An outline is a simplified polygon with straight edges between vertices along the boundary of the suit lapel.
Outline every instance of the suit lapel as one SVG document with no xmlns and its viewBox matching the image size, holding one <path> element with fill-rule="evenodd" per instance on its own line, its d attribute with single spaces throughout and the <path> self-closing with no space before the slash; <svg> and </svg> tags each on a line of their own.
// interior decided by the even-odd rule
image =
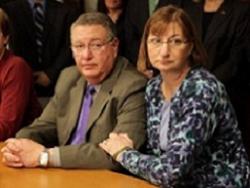
<svg viewBox="0 0 250 188">
<path fill-rule="evenodd" d="M 121 61 L 117 62 L 116 60 L 115 65 L 111 75 L 105 80 L 103 82 L 101 85 L 100 91 L 98 92 L 90 111 L 88 123 L 87 131 L 93 126 L 95 122 L 101 115 L 105 106 L 110 99 L 111 93 L 114 85 L 118 77 L 123 66 L 123 64 Z M 68 117 L 65 128 L 64 132 L 65 136 L 66 139 L 63 139 L 63 145 L 67 144 L 70 138 L 72 132 L 75 128 L 77 125 L 78 118 L 80 114 L 83 96 L 84 90 L 85 87 L 86 89 L 87 81 L 81 76 L 80 76 L 75 87 L 71 90 L 70 95 L 71 98 L 74 98 L 71 102 L 68 112 Z"/>
<path fill-rule="evenodd" d="M 18 9 L 22 12 L 20 14 L 20 18 L 22 21 L 24 17 L 25 18 L 27 19 L 21 23 L 23 23 L 23 27 L 27 28 L 25 30 L 27 31 L 27 35 L 30 36 L 31 36 L 33 42 L 35 43 L 35 27 L 33 19 L 33 16 L 32 7 L 30 7 L 30 4 L 26 1 L 28 0 L 22 0 L 24 1 L 20 1 L 20 9 Z"/>
<path fill-rule="evenodd" d="M 205 44 L 209 41 L 216 36 L 216 34 L 221 26 L 225 24 L 222 23 L 227 22 L 225 21 L 229 19 L 226 17 L 230 16 L 228 15 L 230 12 L 228 5 L 227 7 L 227 2 L 229 1 L 225 1 L 221 6 L 217 12 L 215 14 L 210 25 L 209 25 L 206 36 L 204 38 L 204 44 Z"/>
<path fill-rule="evenodd" d="M 87 83 L 82 77 L 81 75 L 77 82 L 76 87 L 73 88 L 70 92 L 70 98 L 74 98 L 71 101 L 71 103 L 68 112 L 68 117 L 65 128 L 65 134 L 66 139 L 63 139 L 63 145 L 65 145 L 68 141 L 70 138 L 72 132 L 75 128 L 77 125 L 78 118 L 80 114 L 82 102 L 83 97 L 84 89 Z"/>
<path fill-rule="evenodd" d="M 100 91 L 98 92 L 93 104 L 91 108 L 88 123 L 88 130 L 94 125 L 95 121 L 99 118 L 105 107 L 105 106 L 110 99 L 111 93 L 117 79 L 122 68 L 123 63 L 121 62 L 116 61 L 115 64 L 115 66 L 111 74 L 101 85 Z"/>
<path fill-rule="evenodd" d="M 195 3 L 191 1 L 183 1 L 181 5 L 183 8 L 192 19 L 195 25 L 195 29 L 197 30 L 198 35 L 201 41 L 202 39 L 202 27 L 203 11 L 203 2 L 199 2 Z"/>
<path fill-rule="evenodd" d="M 58 24 L 56 23 L 55 22 L 56 16 L 58 15 L 56 6 L 50 1 L 46 1 L 45 12 L 45 17 L 44 34 L 44 39 L 45 43 L 47 42 L 46 39 L 48 39 L 49 32 L 54 32 L 52 31 L 51 30 L 51 29 L 53 25 L 51 24 Z"/>
</svg>

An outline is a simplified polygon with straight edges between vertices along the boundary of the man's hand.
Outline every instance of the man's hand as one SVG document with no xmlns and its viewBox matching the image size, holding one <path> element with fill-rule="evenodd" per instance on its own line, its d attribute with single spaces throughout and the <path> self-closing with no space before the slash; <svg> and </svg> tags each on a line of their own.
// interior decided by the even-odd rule
<svg viewBox="0 0 250 188">
<path fill-rule="evenodd" d="M 37 71 L 33 73 L 33 76 L 36 84 L 40 85 L 44 87 L 50 86 L 48 85 L 52 82 L 51 81 L 47 75 L 44 71 Z"/>
<path fill-rule="evenodd" d="M 39 166 L 39 156 L 41 152 L 45 150 L 45 147 L 31 140 L 27 139 L 14 139 L 13 138 L 6 140 L 6 144 L 1 150 L 3 157 L 2 161 L 8 166 L 13 167 L 28 167 L 30 168 Z"/>
</svg>

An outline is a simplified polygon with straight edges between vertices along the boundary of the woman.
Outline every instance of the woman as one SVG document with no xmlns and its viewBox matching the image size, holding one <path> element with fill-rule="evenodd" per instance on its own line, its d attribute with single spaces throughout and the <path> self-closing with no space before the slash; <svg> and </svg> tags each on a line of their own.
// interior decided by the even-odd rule
<svg viewBox="0 0 250 188">
<path fill-rule="evenodd" d="M 224 86 L 212 75 L 202 67 L 205 63 L 206 55 L 196 34 L 193 25 L 188 16 L 184 13 L 182 9 L 171 6 L 167 6 L 157 10 L 147 22 L 141 44 L 139 57 L 141 70 L 153 68 L 159 70 L 160 74 L 149 81 L 146 90 L 147 114 L 147 135 L 148 139 L 147 144 L 147 153 L 143 154 L 133 149 L 133 144 L 126 134 L 120 133 L 112 133 L 109 138 L 99 145 L 125 168 L 136 175 L 146 179 L 152 183 L 169 187 L 247 187 L 249 186 L 249 180 L 250 170 L 246 152 L 242 144 L 241 134 L 237 126 L 237 121 L 232 107 L 228 99 Z"/>
<path fill-rule="evenodd" d="M 41 110 L 40 105 L 37 100 L 33 90 L 32 76 L 32 72 L 25 61 L 19 57 L 15 56 L 6 48 L 9 38 L 9 20 L 5 12 L 0 8 L 0 141 L 4 141 L 6 139 L 15 135 L 15 134 L 22 126 L 27 125 L 36 117 L 40 114 Z"/>
<path fill-rule="evenodd" d="M 99 0 L 98 3 L 98 11 L 108 15 L 116 26 L 117 30 L 117 35 L 119 39 L 120 42 L 119 47 L 119 53 L 120 55 L 124 55 L 124 48 L 125 50 L 124 41 L 124 33 L 125 35 L 124 28 L 125 14 L 127 3 L 128 0 Z"/>
<path fill-rule="evenodd" d="M 249 34 L 247 27 L 249 26 L 250 14 L 249 3 L 245 2 L 241 2 L 241 0 L 192 0 L 197 2 L 190 6 L 188 5 L 190 1 L 183 2 L 183 6 L 193 20 L 198 29 L 201 38 L 208 55 L 208 68 L 225 86 L 236 113 L 240 130 L 242 131 L 243 140 L 249 155 L 250 155 L 250 144 L 248 140 L 248 133 L 247 131 L 250 124 L 247 120 L 249 115 L 247 111 L 249 104 L 248 80 L 249 76 L 247 59 L 244 53 L 244 44 Z"/>
</svg>

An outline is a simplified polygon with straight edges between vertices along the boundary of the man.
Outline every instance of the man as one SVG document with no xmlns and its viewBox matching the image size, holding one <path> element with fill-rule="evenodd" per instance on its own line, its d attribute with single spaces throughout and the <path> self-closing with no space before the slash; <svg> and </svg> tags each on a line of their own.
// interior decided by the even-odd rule
<svg viewBox="0 0 250 188">
<path fill-rule="evenodd" d="M 35 83 L 36 90 L 39 97 L 49 97 L 53 95 L 54 88 L 58 75 L 63 68 L 73 63 L 69 47 L 70 46 L 69 35 L 69 29 L 72 22 L 77 18 L 79 11 L 73 10 L 73 8 L 63 3 L 53 0 L 20 0 L 16 1 L 11 1 L 2 6 L 9 16 L 12 24 L 13 29 L 11 34 L 10 47 L 16 55 L 23 57 L 29 64 L 33 71 L 33 75 Z"/>
<path fill-rule="evenodd" d="M 125 59 L 117 56 L 118 50 L 118 40 L 116 36 L 115 27 L 109 17 L 101 13 L 87 13 L 79 17 L 71 26 L 71 46 L 76 63 L 76 66 L 70 67 L 64 70 L 60 76 L 55 90 L 55 94 L 40 117 L 34 121 L 32 125 L 21 130 L 17 135 L 18 138 L 30 138 L 28 139 L 10 139 L 6 141 L 6 146 L 1 150 L 3 154 L 3 160 L 6 165 L 13 167 L 26 167 L 49 166 L 67 168 L 97 168 L 118 169 L 117 165 L 103 150 L 99 148 L 98 144 L 107 138 L 110 132 L 126 132 L 133 140 L 135 144 L 135 148 L 139 148 L 143 144 L 145 137 L 145 114 L 144 89 L 146 82 L 145 78 L 137 72 L 129 62 Z M 93 85 L 96 90 L 88 118 L 86 128 L 79 132 L 75 131 L 83 124 L 78 124 L 82 119 L 82 112 L 81 108 L 85 105 L 87 95 L 85 91 Z M 78 135 L 85 132 L 84 137 L 79 144 L 75 144 Z"/>
</svg>

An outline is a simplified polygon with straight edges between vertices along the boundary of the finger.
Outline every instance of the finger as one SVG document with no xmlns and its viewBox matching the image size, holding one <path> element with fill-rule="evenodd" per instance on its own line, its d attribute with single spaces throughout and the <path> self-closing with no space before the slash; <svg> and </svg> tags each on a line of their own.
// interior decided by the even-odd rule
<svg viewBox="0 0 250 188">
<path fill-rule="evenodd" d="M 1 150 L 1 153 L 8 152 L 12 152 L 8 149 L 9 148 L 5 146 L 5 148 L 4 146 Z"/>
<path fill-rule="evenodd" d="M 9 142 L 6 146 L 8 150 L 14 153 L 16 153 L 20 152 L 21 149 L 19 149 L 21 148 L 17 146 L 19 145 L 15 142 Z"/>
<path fill-rule="evenodd" d="M 99 146 L 99 148 L 100 146 L 103 150 L 104 148 L 105 147 L 103 143 L 100 143 Z"/>
<path fill-rule="evenodd" d="M 109 138 L 116 138 L 118 135 L 118 133 L 113 132 L 109 134 Z"/>
<path fill-rule="evenodd" d="M 9 164 L 5 164 L 10 167 L 20 168 L 24 166 L 22 163 L 7 163 Z"/>
<path fill-rule="evenodd" d="M 11 163 L 13 162 L 17 163 L 21 162 L 20 158 L 17 156 L 9 152 L 5 152 L 4 154 L 3 152 L 3 158 L 7 161 Z"/>
<path fill-rule="evenodd" d="M 99 144 L 100 145 L 104 147 L 107 147 L 107 141 L 105 141 Z"/>
<path fill-rule="evenodd" d="M 23 164 L 20 162 L 15 163 L 17 162 L 11 162 L 7 161 L 4 157 L 2 160 L 2 161 L 4 164 L 10 167 L 14 167 L 18 168 L 23 167 Z"/>
<path fill-rule="evenodd" d="M 126 139 L 129 140 L 131 140 L 128 135 L 127 133 L 123 133 L 121 136 Z"/>
<path fill-rule="evenodd" d="M 6 144 L 15 142 L 17 139 L 13 138 L 10 138 L 5 141 Z"/>
<path fill-rule="evenodd" d="M 105 145 L 107 141 L 105 139 L 104 141 L 99 144 Z"/>
<path fill-rule="evenodd" d="M 119 133 L 119 136 L 125 137 L 127 134 L 128 133 Z"/>
<path fill-rule="evenodd" d="M 101 144 L 98 145 L 105 151 L 108 152 L 108 149 L 106 145 L 101 143 Z"/>
</svg>

